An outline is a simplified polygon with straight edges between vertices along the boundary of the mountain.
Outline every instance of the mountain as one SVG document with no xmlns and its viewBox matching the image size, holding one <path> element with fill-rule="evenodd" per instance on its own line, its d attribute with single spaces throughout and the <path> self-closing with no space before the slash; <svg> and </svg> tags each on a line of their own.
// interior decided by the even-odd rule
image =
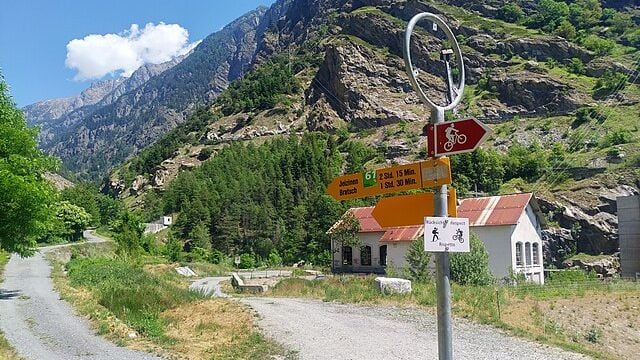
<svg viewBox="0 0 640 360">
<path fill-rule="evenodd" d="M 546 230 L 545 259 L 556 266 L 572 252 L 615 253 L 617 246 L 615 196 L 637 193 L 640 186 L 640 113 L 638 7 L 602 9 L 604 3 L 585 2 L 584 7 L 553 1 L 562 11 L 551 11 L 533 0 L 505 1 L 282 0 L 241 18 L 203 41 L 185 60 L 79 122 L 51 148 L 76 171 L 94 177 L 136 153 L 112 172 L 103 190 L 124 199 L 127 204 L 155 215 L 168 211 L 185 215 L 176 225 L 185 237 L 196 223 L 208 228 L 212 237 L 231 239 L 242 233 L 237 248 L 264 241 L 264 234 L 287 230 L 285 215 L 311 220 L 320 215 L 311 212 L 314 206 L 338 207 L 321 196 L 326 168 L 317 164 L 319 143 L 327 146 L 326 157 L 342 156 L 344 172 L 424 159 L 426 150 L 422 130 L 429 113 L 409 84 L 402 56 L 402 43 L 407 22 L 415 14 L 426 11 L 441 14 L 451 26 L 462 48 L 468 78 L 461 105 L 447 119 L 474 116 L 491 125 L 495 132 L 481 151 L 452 157 L 455 185 L 461 196 L 526 191 L 536 192 L 551 226 Z M 423 88 L 431 97 L 443 101 L 445 67 L 439 59 L 442 41 L 427 22 L 415 29 L 411 49 Z M 309 145 L 294 145 L 295 140 L 309 131 L 327 136 Z M 215 179 L 225 189 L 211 188 L 212 170 L 248 171 L 248 175 L 216 174 Z M 220 157 L 250 164 L 245 170 L 215 160 Z M 246 160 L 256 150 L 269 168 L 259 170 L 260 162 Z M 322 180 L 312 176 L 304 165 L 323 169 Z M 313 162 L 306 164 L 300 152 L 312 147 Z M 290 146 L 278 143 L 261 144 L 290 136 Z M 304 237 L 301 229 L 290 230 L 287 236 Z M 253 192 L 253 185 L 270 190 Z M 245 152 L 238 143 L 250 143 Z M 321 218 L 323 224 L 337 220 Z M 224 208 L 207 208 L 222 203 Z"/>
<path fill-rule="evenodd" d="M 53 122 L 67 115 L 77 109 L 82 107 L 96 104 L 121 84 L 122 79 L 111 79 L 109 80 L 99 81 L 91 84 L 89 88 L 83 91 L 78 96 L 63 98 L 53 99 L 42 101 L 26 106 L 23 110 L 29 126 L 40 125 L 48 126 Z"/>
<path fill-rule="evenodd" d="M 41 136 L 41 146 L 48 152 L 61 158 L 64 164 L 81 178 L 94 178 L 102 175 L 111 168 L 137 152 L 180 123 L 199 105 L 209 103 L 233 80 L 247 70 L 253 59 L 256 45 L 255 36 L 261 29 L 261 20 L 267 8 L 259 8 L 243 16 L 205 39 L 183 59 L 177 59 L 172 62 L 159 65 L 147 65 L 139 69 L 128 79 L 102 96 L 100 100 L 86 106 L 66 107 L 54 113 L 43 125 Z M 28 110 L 32 124 L 42 120 L 34 115 L 38 106 Z"/>
</svg>

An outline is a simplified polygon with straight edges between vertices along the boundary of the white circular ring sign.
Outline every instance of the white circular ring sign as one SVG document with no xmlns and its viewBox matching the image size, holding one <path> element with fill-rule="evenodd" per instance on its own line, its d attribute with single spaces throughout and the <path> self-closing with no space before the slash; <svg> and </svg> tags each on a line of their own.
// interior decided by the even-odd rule
<svg viewBox="0 0 640 360">
<path fill-rule="evenodd" d="M 413 17 L 408 24 L 405 34 L 404 51 L 404 57 L 407 73 L 411 83 L 414 88 L 423 102 L 433 109 L 439 109 L 442 111 L 451 110 L 457 106 L 462 99 L 465 82 L 465 75 L 462 54 L 457 40 L 451 30 L 441 18 L 432 13 L 424 12 Z M 455 89 L 456 96 L 451 103 L 445 106 L 439 106 L 430 100 L 419 85 L 415 76 L 413 65 L 411 63 L 410 45 L 411 35 L 417 22 L 425 18 L 430 20 L 442 29 L 446 35 L 448 39 L 453 45 L 453 50 L 455 54 L 457 66 L 460 71 L 460 79 L 459 83 Z"/>
</svg>

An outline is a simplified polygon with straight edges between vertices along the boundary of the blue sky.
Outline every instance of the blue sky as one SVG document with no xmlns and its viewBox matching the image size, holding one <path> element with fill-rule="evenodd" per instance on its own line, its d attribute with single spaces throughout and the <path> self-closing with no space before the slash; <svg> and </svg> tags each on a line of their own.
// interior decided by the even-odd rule
<svg viewBox="0 0 640 360">
<path fill-rule="evenodd" d="M 100 59 L 98 48 L 102 48 L 84 38 L 91 34 L 115 34 L 108 39 L 127 44 L 135 40 L 134 48 L 142 46 L 138 40 L 151 38 L 134 34 L 156 33 L 156 39 L 163 36 L 156 27 L 160 23 L 180 25 L 175 27 L 164 26 L 163 30 L 178 34 L 174 38 L 175 46 L 180 46 L 185 34 L 181 29 L 188 31 L 188 41 L 182 45 L 182 50 L 216 31 L 243 14 L 261 5 L 269 6 L 275 0 L 137 0 L 133 1 L 113 0 L 94 1 L 90 0 L 4 0 L 0 17 L 0 69 L 10 87 L 10 92 L 17 104 L 21 107 L 41 100 L 76 95 L 88 86 L 104 70 L 92 68 L 86 64 Z M 67 57 L 67 44 L 74 39 L 80 39 L 74 43 L 71 61 L 77 67 L 72 69 L 64 64 Z M 154 61 L 168 54 L 155 54 L 153 50 L 147 50 L 147 55 L 138 56 L 136 61 Z M 120 75 L 128 70 L 120 70 L 106 77 Z M 97 41 L 107 39 L 102 36 L 90 38 Z M 153 27 L 144 28 L 147 23 L 154 23 Z M 134 62 L 132 58 L 126 66 L 131 67 Z M 132 28 L 131 24 L 137 24 L 138 28 Z"/>
</svg>

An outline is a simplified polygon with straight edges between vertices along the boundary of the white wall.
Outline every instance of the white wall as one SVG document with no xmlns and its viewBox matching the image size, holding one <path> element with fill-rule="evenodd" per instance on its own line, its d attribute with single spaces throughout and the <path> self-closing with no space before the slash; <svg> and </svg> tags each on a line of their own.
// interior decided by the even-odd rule
<svg viewBox="0 0 640 360">
<path fill-rule="evenodd" d="M 381 243 L 381 245 L 387 244 L 387 266 L 393 266 L 397 269 L 400 269 L 406 266 L 407 264 L 405 257 L 410 245 L 411 241 L 404 241 L 400 242 L 389 242 Z"/>
<path fill-rule="evenodd" d="M 514 271 L 520 272 L 524 273 L 527 279 L 544 285 L 544 270 L 542 252 L 542 241 L 540 232 L 540 228 L 531 206 L 528 206 L 521 216 L 511 238 L 512 258 L 512 262 Z M 531 265 L 527 265 L 526 260 L 527 256 L 525 243 L 531 243 L 531 250 L 533 258 L 533 244 L 538 243 L 538 265 L 533 265 L 534 261 L 531 261 Z M 522 242 L 523 258 L 524 266 L 516 266 L 516 242 Z"/>
<path fill-rule="evenodd" d="M 371 267 L 375 267 L 379 266 L 380 253 L 379 248 L 380 244 L 379 240 L 385 232 L 368 232 L 364 233 L 359 233 L 358 236 L 361 242 L 361 246 L 371 246 Z M 332 246 L 333 252 L 333 261 L 334 267 L 338 267 L 342 266 L 342 254 L 341 249 L 337 248 L 335 242 Z M 361 260 L 360 248 L 353 245 L 352 250 L 353 267 L 362 267 L 360 259 Z"/>
<path fill-rule="evenodd" d="M 515 262 L 515 256 L 512 252 L 511 241 L 511 235 L 516 225 L 503 225 L 501 226 L 485 226 L 471 227 L 470 230 L 477 234 L 479 238 L 484 244 L 489 256 L 489 268 L 492 274 L 499 280 L 505 277 L 509 276 L 509 270 Z"/>
</svg>

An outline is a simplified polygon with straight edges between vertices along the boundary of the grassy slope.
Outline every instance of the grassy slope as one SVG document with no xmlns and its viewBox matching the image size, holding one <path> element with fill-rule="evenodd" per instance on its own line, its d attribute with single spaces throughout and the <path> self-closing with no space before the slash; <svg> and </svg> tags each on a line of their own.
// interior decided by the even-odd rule
<svg viewBox="0 0 640 360">
<path fill-rule="evenodd" d="M 12 348 L 11 346 L 5 338 L 2 332 L 0 332 L 0 359 L 14 360 L 21 359 Z M 2 276 L 4 268 L 10 257 L 10 254 L 6 253 L 7 252 L 0 251 L 0 282 L 2 282 Z"/>
<path fill-rule="evenodd" d="M 94 257 L 75 260 L 67 278 L 63 271 L 65 257 L 52 258 L 54 283 L 63 298 L 71 303 L 82 314 L 90 318 L 98 333 L 121 345 L 140 350 L 157 353 L 170 358 L 189 359 L 268 359 L 272 356 L 295 357 L 279 345 L 261 335 L 254 327 L 251 313 L 239 304 L 221 299 L 206 299 L 191 295 L 186 289 L 188 282 L 177 276 L 172 267 L 161 259 L 148 257 L 142 260 L 140 266 L 116 260 L 106 260 L 104 256 L 113 256 L 112 250 L 100 252 L 80 250 L 76 254 L 87 254 L 102 256 L 104 260 L 96 261 Z M 132 340 L 129 335 L 133 332 L 140 334 Z M 136 310 L 121 311 L 123 306 Z M 88 244 L 77 248 L 86 249 L 92 245 Z M 132 293 L 126 288 L 136 288 Z M 149 296 L 137 296 L 142 292 Z M 122 276 L 128 274 L 125 281 Z"/>
</svg>

